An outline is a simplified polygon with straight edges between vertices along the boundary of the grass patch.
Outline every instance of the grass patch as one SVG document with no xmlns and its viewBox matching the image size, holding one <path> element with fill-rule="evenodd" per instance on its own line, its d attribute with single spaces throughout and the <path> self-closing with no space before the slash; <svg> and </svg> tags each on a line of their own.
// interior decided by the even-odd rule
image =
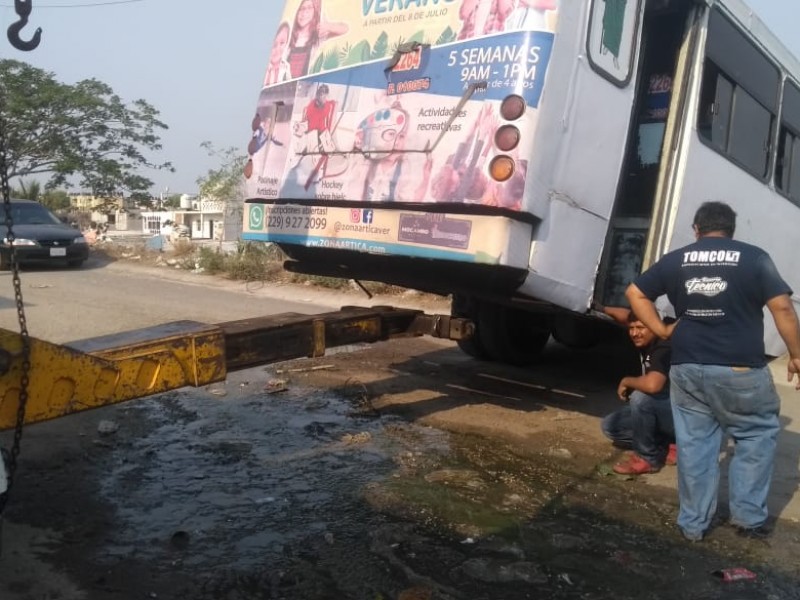
<svg viewBox="0 0 800 600">
<path fill-rule="evenodd" d="M 132 260 L 146 265 L 175 267 L 191 271 L 200 271 L 213 275 L 221 275 L 232 280 L 251 282 L 272 282 L 301 284 L 334 290 L 358 290 L 357 286 L 349 279 L 287 272 L 282 266 L 287 258 L 277 245 L 257 242 L 238 242 L 234 251 L 224 252 L 219 245 L 200 245 L 183 238 L 171 244 L 166 244 L 163 250 L 153 248 L 153 244 L 145 240 L 128 241 L 122 238 L 96 245 L 92 251 L 103 256 L 108 260 Z M 391 295 L 400 295 L 408 293 L 409 289 L 377 282 L 363 281 L 362 284 L 370 294 Z"/>
<path fill-rule="evenodd" d="M 226 272 L 226 255 L 219 250 L 219 248 L 203 246 L 199 248 L 195 258 L 196 268 L 201 269 L 210 274 L 218 274 Z"/>
<path fill-rule="evenodd" d="M 225 273 L 230 279 L 248 281 L 264 281 L 274 279 L 280 276 L 283 270 L 282 266 L 284 258 L 279 249 L 272 245 L 239 242 L 235 253 L 228 254 L 226 258 Z"/>
<path fill-rule="evenodd" d="M 290 281 L 294 283 L 310 284 L 329 289 L 339 289 L 350 288 L 351 284 L 349 279 L 344 279 L 326 276 L 310 275 L 304 274 L 292 273 Z"/>
</svg>

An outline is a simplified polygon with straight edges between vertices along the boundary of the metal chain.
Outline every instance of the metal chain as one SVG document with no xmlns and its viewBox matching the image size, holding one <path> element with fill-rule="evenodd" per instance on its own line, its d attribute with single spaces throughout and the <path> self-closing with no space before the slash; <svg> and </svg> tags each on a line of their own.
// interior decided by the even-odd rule
<svg viewBox="0 0 800 600">
<path fill-rule="evenodd" d="M 6 126 L 5 121 L 5 97 L 4 92 L 0 87 L 0 184 L 6 221 L 6 242 L 10 248 L 10 252 L 13 284 L 22 345 L 20 383 L 16 423 L 12 447 L 9 456 L 7 474 L 7 489 L 5 493 L 0 495 L 0 518 L 3 513 L 9 497 L 17 465 L 17 459 L 20 452 L 26 409 L 28 399 L 29 377 L 31 366 L 30 356 L 31 352 L 30 341 L 25 315 L 17 253 L 13 243 L 15 238 L 13 231 L 13 223 L 10 198 L 10 190 L 8 174 Z"/>
</svg>

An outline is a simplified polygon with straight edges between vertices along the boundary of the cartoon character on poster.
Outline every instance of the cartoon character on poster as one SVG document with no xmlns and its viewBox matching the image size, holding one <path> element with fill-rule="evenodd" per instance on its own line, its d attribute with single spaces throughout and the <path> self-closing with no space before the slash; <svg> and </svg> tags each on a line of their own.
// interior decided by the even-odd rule
<svg viewBox="0 0 800 600">
<path fill-rule="evenodd" d="M 360 123 L 356 133 L 355 146 L 362 152 L 366 162 L 366 168 L 360 196 L 362 200 L 376 202 L 411 201 L 419 201 L 424 198 L 430 178 L 432 163 L 431 155 L 426 155 L 420 178 L 415 175 L 411 167 L 411 159 L 404 151 L 410 126 L 409 113 L 396 101 L 387 107 L 379 108 L 364 118 Z"/>
<path fill-rule="evenodd" d="M 272 85 L 286 81 L 290 76 L 290 66 L 286 58 L 286 54 L 290 36 L 290 28 L 288 23 L 282 22 L 279 26 L 271 49 L 269 62 L 265 76 L 264 82 L 264 86 Z"/>
<path fill-rule="evenodd" d="M 322 0 L 301 0 L 295 15 L 289 40 L 287 60 L 292 78 L 302 77 L 308 73 L 312 58 L 317 52 L 321 43 L 334 37 L 342 35 L 348 32 L 348 26 L 344 23 L 327 21 L 323 18 L 322 9 Z"/>
<path fill-rule="evenodd" d="M 553 24 L 549 17 L 558 9 L 558 0 L 492 0 L 489 16 L 485 22 L 483 34 L 515 30 L 531 30 L 548 31 L 553 29 Z"/>
</svg>

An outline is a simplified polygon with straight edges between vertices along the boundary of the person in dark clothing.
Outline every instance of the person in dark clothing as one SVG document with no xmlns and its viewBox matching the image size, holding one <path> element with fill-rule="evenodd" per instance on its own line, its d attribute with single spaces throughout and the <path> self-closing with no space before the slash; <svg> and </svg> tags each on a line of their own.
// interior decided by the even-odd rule
<svg viewBox="0 0 800 600">
<path fill-rule="evenodd" d="M 617 393 L 619 399 L 626 403 L 623 407 L 605 417 L 601 425 L 603 433 L 617 446 L 634 450 L 625 459 L 614 465 L 613 469 L 616 473 L 637 475 L 658 472 L 665 464 L 674 465 L 676 460 L 676 449 L 674 443 L 674 430 L 669 391 L 669 374 L 671 350 L 669 341 L 661 340 L 638 319 L 633 312 L 622 308 L 603 307 L 603 311 L 614 319 L 627 325 L 630 339 L 639 352 L 643 372 L 638 376 L 626 376 L 619 382 Z"/>
<path fill-rule="evenodd" d="M 672 340 L 671 394 L 678 450 L 680 507 L 677 523 L 685 538 L 700 542 L 709 528 L 716 509 L 720 474 L 719 453 L 724 432 L 731 437 L 736 447 L 728 469 L 730 522 L 742 536 L 763 537 L 769 534 L 767 500 L 777 442 L 780 401 L 765 359 L 763 307 L 768 309 L 789 352 L 788 371 L 789 382 L 800 372 L 800 325 L 791 299 L 792 289 L 783 281 L 767 251 L 733 239 L 737 214 L 724 202 L 706 202 L 696 211 L 693 226 L 697 242 L 665 255 L 631 284 L 625 292 L 632 309 L 659 338 Z M 656 312 L 654 301 L 665 293 L 679 317 L 676 323 L 666 325 Z"/>
</svg>

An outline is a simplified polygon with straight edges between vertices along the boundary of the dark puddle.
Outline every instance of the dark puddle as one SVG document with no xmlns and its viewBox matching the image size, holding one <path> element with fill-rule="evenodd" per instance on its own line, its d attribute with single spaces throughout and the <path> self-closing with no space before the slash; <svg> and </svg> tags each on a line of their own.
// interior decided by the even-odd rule
<svg viewBox="0 0 800 600">
<path fill-rule="evenodd" d="M 113 453 L 114 465 L 102 483 L 103 496 L 115 507 L 116 521 L 101 552 L 105 560 L 126 560 L 156 565 L 163 572 L 182 576 L 177 598 L 306 598 L 423 599 L 432 598 L 697 599 L 780 600 L 799 597 L 797 567 L 773 561 L 772 547 L 734 540 L 723 528 L 700 546 L 688 544 L 674 533 L 674 505 L 655 494 L 645 497 L 631 495 L 629 483 L 594 473 L 575 473 L 566 459 L 530 460 L 479 438 L 448 434 L 366 411 L 356 402 L 325 392 L 292 388 L 279 394 L 266 394 L 244 380 L 232 378 L 225 384 L 226 395 L 186 391 L 125 409 L 143 422 L 143 435 L 132 436 Z M 756 581 L 722 583 L 710 574 L 715 569 L 746 566 L 759 575 Z M 797 544 L 796 532 L 787 532 L 776 542 Z"/>
</svg>

